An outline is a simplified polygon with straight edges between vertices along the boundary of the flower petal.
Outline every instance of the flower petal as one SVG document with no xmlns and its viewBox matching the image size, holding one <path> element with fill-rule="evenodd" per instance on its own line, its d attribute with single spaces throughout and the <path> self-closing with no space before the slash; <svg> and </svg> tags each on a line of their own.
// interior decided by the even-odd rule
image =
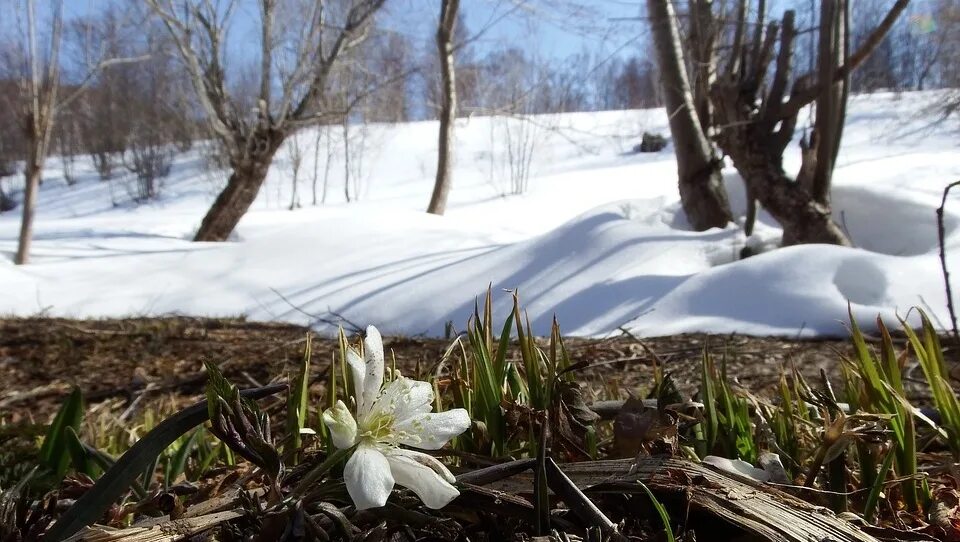
<svg viewBox="0 0 960 542">
<path fill-rule="evenodd" d="M 339 399 L 335 406 L 323 412 L 322 418 L 324 423 L 330 431 L 333 442 L 336 447 L 340 449 L 345 449 L 350 447 L 355 443 L 357 435 L 357 423 L 346 405 Z"/>
<path fill-rule="evenodd" d="M 363 403 L 365 409 L 364 413 L 368 412 L 378 397 L 383 384 L 384 372 L 384 354 L 381 335 L 373 325 L 367 327 L 364 342 L 365 364 L 365 373 L 363 381 Z"/>
<path fill-rule="evenodd" d="M 703 458 L 702 463 L 710 465 L 730 473 L 747 477 L 760 482 L 768 482 L 771 478 L 770 474 L 763 470 L 756 468 L 751 464 L 745 461 L 737 459 L 731 459 L 715 456 L 707 456 Z"/>
<path fill-rule="evenodd" d="M 346 464 L 344 472 L 344 479 L 347 490 L 357 510 L 361 510 L 384 506 L 395 483 L 387 458 L 376 448 L 370 445 L 361 444 L 356 450 Z"/>
<path fill-rule="evenodd" d="M 448 469 L 434 457 L 418 452 L 396 448 L 384 451 L 396 483 L 413 491 L 427 507 L 434 509 L 442 508 L 459 495 L 459 491 L 450 483 L 456 480 Z"/>
<path fill-rule="evenodd" d="M 374 406 L 371 411 L 381 412 L 392 416 L 396 422 L 401 422 L 418 414 L 427 413 L 432 410 L 432 403 L 434 398 L 432 385 L 426 382 L 413 380 L 402 377 L 398 377 L 389 383 Z"/>
<path fill-rule="evenodd" d="M 440 449 L 452 438 L 464 432 L 470 427 L 471 421 L 469 415 L 465 409 L 460 408 L 442 412 L 417 414 L 408 419 L 394 424 L 394 429 L 400 434 L 399 443 L 423 449 L 432 450 Z"/>
<path fill-rule="evenodd" d="M 351 374 L 354 387 L 354 395 L 357 407 L 358 418 L 364 413 L 363 395 L 365 375 L 365 365 L 357 350 L 348 347 L 346 355 L 346 362 Z"/>
</svg>

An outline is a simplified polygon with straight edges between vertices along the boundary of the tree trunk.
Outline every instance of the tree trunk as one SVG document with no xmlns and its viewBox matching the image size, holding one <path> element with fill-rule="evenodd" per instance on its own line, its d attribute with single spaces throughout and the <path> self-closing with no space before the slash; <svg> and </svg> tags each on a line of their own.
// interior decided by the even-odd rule
<svg viewBox="0 0 960 542">
<path fill-rule="evenodd" d="M 42 168 L 37 165 L 36 160 L 31 159 L 27 161 L 25 169 L 25 187 L 22 205 L 22 218 L 17 251 L 15 256 L 14 263 L 20 265 L 28 263 L 32 238 L 36 201 L 42 172 Z"/>
<path fill-rule="evenodd" d="M 351 202 L 350 189 L 350 182 L 351 178 L 350 169 L 350 140 L 349 123 L 347 118 L 345 115 L 342 119 L 342 126 L 344 145 L 344 194 L 346 202 Z"/>
<path fill-rule="evenodd" d="M 805 243 L 819 243 L 849 246 L 849 241 L 844 233 L 832 220 L 829 206 L 816 201 L 807 189 L 787 176 L 777 160 L 770 156 L 765 145 L 768 139 L 748 132 L 755 128 L 748 126 L 744 126 L 734 129 L 726 129 L 723 133 L 723 147 L 729 154 L 747 186 L 747 192 L 757 199 L 760 203 L 783 227 L 783 246 Z"/>
<path fill-rule="evenodd" d="M 440 215 L 444 213 L 451 187 L 453 132 L 456 115 L 456 107 L 457 99 L 456 92 L 453 35 L 460 0 L 442 0 L 441 15 L 436 38 L 440 62 L 443 91 L 441 98 L 441 104 L 438 149 L 438 162 L 434 189 L 427 209 L 428 213 Z"/>
<path fill-rule="evenodd" d="M 255 200 L 264 181 L 274 156 L 286 135 L 275 131 L 253 137 L 254 145 L 259 145 L 255 152 L 250 153 L 239 162 L 233 165 L 233 171 L 228 181 L 227 187 L 221 192 L 205 216 L 193 241 L 210 241 L 219 242 L 226 241 Z"/>
<path fill-rule="evenodd" d="M 722 162 L 713 156 L 712 149 L 701 127 L 694 104 L 689 82 L 684 65 L 679 32 L 671 0 L 647 0 L 657 59 L 660 69 L 665 102 L 678 165 L 679 191 L 683 208 L 690 223 L 696 230 L 701 231 L 716 227 L 725 227 L 732 219 L 720 171 Z"/>
<path fill-rule="evenodd" d="M 320 140 L 323 134 L 324 127 L 318 126 L 316 128 L 317 131 L 314 143 L 314 159 L 312 179 L 312 205 L 316 206 L 318 202 L 317 192 L 319 160 Z"/>
<path fill-rule="evenodd" d="M 326 129 L 326 158 L 323 183 L 322 188 L 322 193 L 320 203 L 324 205 L 327 198 L 330 176 L 334 154 L 334 151 L 332 137 L 332 127 L 328 126 Z"/>
<path fill-rule="evenodd" d="M 788 82 L 792 77 L 792 57 L 795 36 L 794 11 L 788 10 L 784 15 L 774 78 L 768 90 L 760 83 L 767 72 L 772 59 L 773 43 L 779 32 L 779 25 L 771 23 L 767 37 L 755 37 L 754 42 L 764 44 L 754 48 L 753 58 L 744 72 L 729 74 L 713 86 L 711 95 L 718 127 L 717 142 L 723 151 L 732 158 L 734 164 L 746 184 L 748 197 L 755 198 L 783 227 L 783 245 L 810 243 L 849 245 L 849 241 L 843 231 L 833 222 L 828 197 L 818 198 L 814 172 L 819 164 L 822 134 L 815 130 L 809 139 L 805 135 L 801 140 L 803 162 L 797 180 L 787 175 L 783 168 L 783 153 L 794 134 L 797 115 L 780 116 Z M 844 119 L 835 116 L 843 110 L 835 110 L 821 121 L 822 110 L 818 107 L 816 126 L 827 125 L 834 129 Z M 808 85 L 803 77 L 795 82 L 789 99 L 807 91 Z M 839 28 L 831 24 L 830 43 L 835 44 Z M 832 82 L 837 64 L 824 76 Z M 843 0 L 822 0 L 826 3 Z M 834 54 L 837 49 L 829 47 Z M 828 145 L 833 148 L 833 139 Z"/>
<path fill-rule="evenodd" d="M 689 38 L 694 78 L 693 85 L 693 98 L 699 123 L 704 134 L 713 126 L 713 116 L 712 105 L 710 101 L 710 88 L 715 79 L 717 66 L 717 56 L 716 52 L 717 38 L 716 24 L 713 12 L 713 0 L 694 0 L 690 5 L 690 33 Z"/>
<path fill-rule="evenodd" d="M 811 185 L 812 196 L 821 204 L 828 205 L 833 170 L 838 152 L 844 122 L 849 75 L 842 82 L 832 83 L 839 68 L 846 60 L 845 0 L 822 0 L 820 29 L 818 66 L 819 72 L 818 80 L 821 90 L 816 102 L 816 120 L 814 129 L 816 145 L 816 158 Z"/>
</svg>

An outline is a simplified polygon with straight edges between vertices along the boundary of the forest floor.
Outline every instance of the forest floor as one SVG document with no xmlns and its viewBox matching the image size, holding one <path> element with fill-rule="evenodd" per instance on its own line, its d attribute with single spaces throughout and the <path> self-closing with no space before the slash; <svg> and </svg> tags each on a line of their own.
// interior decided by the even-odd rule
<svg viewBox="0 0 960 542">
<path fill-rule="evenodd" d="M 46 423 L 74 385 L 80 387 L 89 405 L 108 401 L 116 408 L 126 409 L 135 398 L 141 408 L 161 400 L 179 405 L 199 399 L 205 385 L 204 360 L 219 364 L 230 380 L 245 388 L 284 378 L 303 356 L 308 329 L 292 325 L 248 322 L 236 319 L 171 318 L 76 320 L 48 318 L 0 319 L 0 417 L 9 423 Z M 726 358 L 728 376 L 754 393 L 768 394 L 779 381 L 781 370 L 796 366 L 812 383 L 823 369 L 836 378 L 842 357 L 852 352 L 845 340 L 794 340 L 782 338 L 695 334 L 639 339 L 625 334 L 611 339 L 565 339 L 572 362 L 590 362 L 578 375 L 589 399 L 609 399 L 648 392 L 658 360 L 684 393 L 693 393 L 699 382 L 700 363 L 705 345 L 718 359 Z M 393 336 L 385 338 L 385 347 L 405 375 L 434 369 L 453 340 Z M 327 371 L 338 347 L 336 339 L 313 337 L 312 362 L 315 392 L 321 393 Z"/>
<path fill-rule="evenodd" d="M 88 439 L 105 441 L 118 454 L 132 443 L 122 443 L 128 433 L 131 441 L 156 423 L 187 404 L 202 400 L 207 377 L 203 362 L 216 363 L 230 381 L 242 387 L 260 387 L 294 373 L 307 350 L 312 354 L 310 400 L 317 411 L 326 404 L 324 387 L 340 347 L 337 339 L 314 337 L 306 327 L 231 319 L 173 317 L 105 320 L 71 320 L 55 318 L 0 319 L 0 482 L 21 479 L 38 463 L 36 445 L 48 432 L 55 413 L 75 386 L 82 390 L 85 401 L 83 434 Z M 854 355 L 848 341 L 695 334 L 640 339 L 626 333 L 610 339 L 565 338 L 564 342 L 586 402 L 643 396 L 651 389 L 657 367 L 670 374 L 682 395 L 692 398 L 701 384 L 702 364 L 705 349 L 725 370 L 726 379 L 754 397 L 775 398 L 783 373 L 797 369 L 814 389 L 823 389 L 821 373 L 827 375 L 836 389 L 843 390 L 839 372 L 844 358 Z M 727 501 L 734 481 L 703 466 L 681 460 L 641 456 L 630 460 L 653 467 L 645 483 L 672 507 L 671 519 L 683 517 L 682 529 L 713 532 L 717 529 L 747 528 L 774 509 L 787 512 L 791 519 L 772 522 L 776 529 L 803 529 L 825 521 L 814 509 L 828 504 L 821 494 L 799 498 L 775 489 L 753 485 L 747 494 L 753 508 L 732 520 L 707 504 Z M 434 532 L 453 525 L 467 533 L 496 525 L 508 532 L 528 533 L 531 505 L 524 498 L 534 480 L 525 475 L 491 489 L 467 484 L 451 516 L 429 519 L 420 530 Z M 404 373 L 422 380 L 441 373 L 462 351 L 453 340 L 390 336 L 383 340 L 388 360 Z M 954 523 L 939 524 L 938 514 L 905 513 L 896 490 L 890 490 L 889 512 L 878 526 L 863 525 L 880 540 L 960 540 Z M 956 518 L 957 508 L 947 449 L 930 447 L 918 456 L 922 476 L 928 477 L 933 499 L 946 510 L 943 517 Z M 577 488 L 583 502 L 595 502 L 628 531 L 649 540 L 661 539 L 648 519 L 654 512 L 623 504 L 633 490 L 624 489 L 622 494 L 591 493 L 593 501 Z M 915 406 L 930 405 L 929 391 L 918 369 L 908 362 L 904 374 L 907 396 Z M 599 464 L 587 460 L 564 467 L 586 487 L 596 483 L 596 469 L 607 480 L 615 461 Z M 223 486 L 224 480 L 241 476 L 243 466 L 202 472 L 200 496 Z M 683 516 L 670 496 L 678 493 L 699 495 L 696 507 L 707 506 L 707 516 Z M 800 431 L 788 438 L 804 445 L 803 457 L 812 457 L 819 441 L 809 439 L 809 431 Z M 510 523 L 483 522 L 486 513 L 499 518 L 513 505 L 522 513 Z M 372 516 L 352 515 L 357 532 L 373 532 Z M 286 400 L 279 398 L 261 408 L 282 417 L 286 411 Z M 847 521 L 830 520 L 825 527 L 863 534 Z M 704 485 L 682 472 L 684 467 L 720 481 Z M 79 475 L 67 481 L 60 491 L 91 481 Z M 207 497 L 186 498 L 183 502 L 201 509 Z M 617 449 L 618 430 L 613 422 L 613 448 L 607 443 L 604 454 Z M 145 499 L 131 509 L 148 510 L 155 499 Z M 178 521 L 173 512 L 161 510 L 168 523 Z M 957 350 L 946 348 L 944 357 L 955 360 Z M 912 528 L 919 538 L 900 538 Z M 433 534 L 436 539 L 453 539 L 457 536 Z M 191 453 L 210 449 L 197 445 Z M 854 498 L 854 510 L 864 504 Z M 520 359 L 511 350 L 507 359 Z"/>
</svg>

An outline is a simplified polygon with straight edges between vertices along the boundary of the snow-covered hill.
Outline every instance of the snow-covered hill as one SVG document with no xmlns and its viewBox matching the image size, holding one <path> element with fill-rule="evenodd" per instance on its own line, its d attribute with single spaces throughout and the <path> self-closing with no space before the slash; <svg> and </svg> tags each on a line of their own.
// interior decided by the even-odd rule
<svg viewBox="0 0 960 542">
<path fill-rule="evenodd" d="M 537 117 L 533 123 L 478 117 L 458 121 L 454 188 L 446 217 L 424 214 L 432 186 L 438 126 L 433 122 L 351 129 L 351 165 L 344 166 L 342 134 L 335 128 L 326 204 L 311 206 L 315 132 L 302 132 L 296 139 L 306 158 L 299 174 L 300 209 L 289 211 L 292 179 L 288 149 L 282 150 L 253 210 L 243 219 L 233 243 L 199 244 L 188 242 L 224 177 L 205 170 L 202 152 L 180 155 L 158 201 L 138 206 L 130 202 L 129 179 L 100 182 L 89 163 L 77 163 L 77 185 L 63 183 L 60 158 L 51 158 L 40 198 L 32 264 L 19 268 L 11 264 L 20 219 L 17 210 L 0 216 L 0 314 L 93 317 L 181 314 L 311 322 L 305 313 L 321 316 L 337 313 L 356 323 L 374 323 L 387 333 L 440 335 L 447 321 L 462 329 L 478 296 L 492 283 L 501 315 L 510 303 L 504 289 L 518 289 L 537 333 L 545 333 L 555 312 L 567 334 L 604 336 L 623 326 L 644 336 L 697 331 L 808 335 L 842 334 L 848 300 L 867 326 L 878 313 L 888 317 L 919 304 L 946 324 L 945 296 L 939 269 L 935 211 L 943 186 L 960 177 L 960 133 L 953 123 L 932 124 L 937 93 L 859 96 L 852 101 L 833 193 L 835 213 L 859 249 L 804 245 L 737 260 L 745 239 L 737 227 L 699 233 L 690 231 L 677 202 L 675 161 L 671 149 L 657 154 L 629 154 L 642 131 L 667 132 L 664 110 L 588 113 Z M 510 144 L 516 156 L 532 149 L 528 190 L 521 195 L 510 195 Z M 950 264 L 960 271 L 960 201 L 947 213 Z M 726 171 L 734 211 L 744 213 L 743 186 L 732 167 Z M 756 241 L 771 243 L 780 234 L 771 218 L 762 215 Z M 321 139 L 318 192 L 322 192 L 327 150 Z M 345 202 L 344 177 L 351 169 L 351 203 Z M 794 171 L 800 159 L 794 148 L 785 163 Z"/>
</svg>

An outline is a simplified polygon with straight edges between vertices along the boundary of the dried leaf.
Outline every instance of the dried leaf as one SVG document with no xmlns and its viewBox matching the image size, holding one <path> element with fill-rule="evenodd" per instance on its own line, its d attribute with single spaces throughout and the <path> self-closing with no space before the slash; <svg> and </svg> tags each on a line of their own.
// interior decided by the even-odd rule
<svg viewBox="0 0 960 542">
<path fill-rule="evenodd" d="M 678 450 L 678 417 L 670 411 L 644 407 L 642 399 L 632 398 L 626 401 L 623 407 L 614 420 L 614 447 L 616 455 L 620 457 L 634 457 L 642 452 L 647 454 L 656 455 L 664 454 L 674 456 Z"/>
</svg>

